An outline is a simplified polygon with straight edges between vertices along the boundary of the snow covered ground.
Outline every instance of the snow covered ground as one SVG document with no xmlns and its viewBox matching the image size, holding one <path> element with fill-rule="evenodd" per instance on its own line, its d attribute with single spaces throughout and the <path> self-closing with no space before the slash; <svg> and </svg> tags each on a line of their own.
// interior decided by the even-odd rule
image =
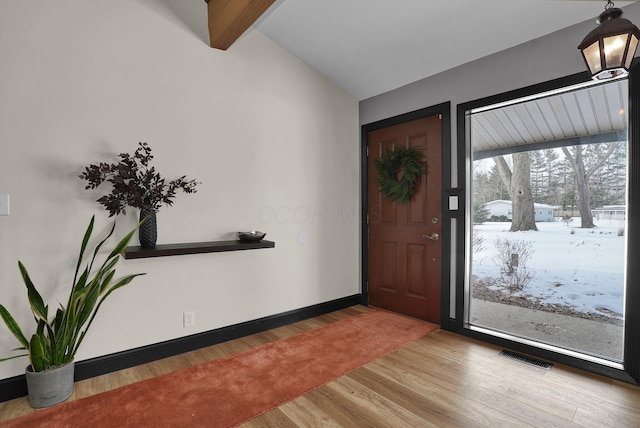
<svg viewBox="0 0 640 428">
<path fill-rule="evenodd" d="M 483 250 L 473 254 L 472 263 L 472 275 L 482 278 L 500 278 L 500 268 L 495 260 L 496 250 L 494 242 L 497 238 L 513 240 L 523 240 L 532 242 L 534 252 L 527 264 L 527 269 L 534 274 L 533 279 L 519 294 L 538 298 L 540 303 L 566 305 L 582 312 L 593 312 L 608 316 L 622 317 L 624 304 L 625 236 L 617 236 L 624 223 L 614 220 L 593 221 L 598 225 L 595 229 L 580 229 L 580 218 L 575 218 L 568 225 L 563 221 L 543 223 L 537 223 L 538 231 L 516 232 L 509 232 L 510 223 L 486 223 L 473 226 L 476 234 L 484 238 Z"/>
</svg>

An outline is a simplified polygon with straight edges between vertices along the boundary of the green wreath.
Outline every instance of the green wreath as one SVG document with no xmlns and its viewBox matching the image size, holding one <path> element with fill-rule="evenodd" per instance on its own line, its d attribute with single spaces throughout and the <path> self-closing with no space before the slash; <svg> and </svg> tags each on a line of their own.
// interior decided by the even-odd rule
<svg viewBox="0 0 640 428">
<path fill-rule="evenodd" d="M 422 162 L 424 157 L 423 153 L 411 148 L 393 150 L 387 150 L 380 159 L 374 159 L 374 165 L 378 174 L 377 181 L 383 194 L 392 201 L 398 201 L 402 203 L 406 203 L 412 198 L 418 177 L 425 172 Z"/>
</svg>

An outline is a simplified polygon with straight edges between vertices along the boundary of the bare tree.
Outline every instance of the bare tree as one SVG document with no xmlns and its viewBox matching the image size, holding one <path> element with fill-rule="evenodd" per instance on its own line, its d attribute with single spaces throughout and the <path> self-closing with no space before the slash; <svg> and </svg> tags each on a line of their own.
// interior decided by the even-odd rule
<svg viewBox="0 0 640 428">
<path fill-rule="evenodd" d="M 574 170 L 575 174 L 575 180 L 577 196 L 577 203 L 581 218 L 581 228 L 594 228 L 593 217 L 591 211 L 591 197 L 589 185 L 589 178 L 602 166 L 617 147 L 617 143 L 611 143 L 608 149 L 600 159 L 588 168 L 586 169 L 583 154 L 583 146 L 572 146 L 573 154 L 566 147 L 562 147 L 562 151 Z"/>
<path fill-rule="evenodd" d="M 532 241 L 517 240 L 513 240 L 497 238 L 494 242 L 497 253 L 495 256 L 495 260 L 500 269 L 502 282 L 512 291 L 521 291 L 524 287 L 530 283 L 534 275 L 534 273 L 527 269 L 526 264 L 534 252 Z"/>
<path fill-rule="evenodd" d="M 534 203 L 532 193 L 530 179 L 530 158 L 527 152 L 512 154 L 513 166 L 513 172 L 510 168 L 503 156 L 497 156 L 493 158 L 496 164 L 497 169 L 511 197 L 512 205 L 512 222 L 510 231 L 517 231 L 538 230 L 535 221 Z"/>
<path fill-rule="evenodd" d="M 480 203 L 484 203 L 501 199 L 506 199 L 508 193 L 498 173 L 495 164 L 488 170 L 476 169 L 476 166 L 474 162 L 473 183 L 474 200 L 476 200 Z"/>
<path fill-rule="evenodd" d="M 600 168 L 590 177 L 589 182 L 591 197 L 591 204 L 592 208 L 601 207 L 605 205 L 624 205 L 626 202 L 626 192 L 627 152 L 626 154 L 627 145 L 623 143 L 618 143 L 615 149 Z M 595 144 L 586 146 L 583 157 L 587 160 L 591 160 L 591 162 L 585 162 L 587 168 L 597 160 L 599 160 L 608 149 L 610 144 Z"/>
</svg>

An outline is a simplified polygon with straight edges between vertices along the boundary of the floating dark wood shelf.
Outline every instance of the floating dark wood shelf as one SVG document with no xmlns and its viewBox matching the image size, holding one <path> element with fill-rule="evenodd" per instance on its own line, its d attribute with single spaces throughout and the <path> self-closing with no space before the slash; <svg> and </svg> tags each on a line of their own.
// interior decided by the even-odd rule
<svg viewBox="0 0 640 428">
<path fill-rule="evenodd" d="M 175 244 L 164 244 L 158 245 L 153 249 L 143 249 L 139 246 L 135 246 L 127 247 L 124 253 L 124 259 L 131 259 L 157 257 L 218 252 L 271 248 L 275 248 L 275 242 L 263 240 L 255 242 L 247 242 L 235 240 L 233 241 L 219 241 Z"/>
</svg>

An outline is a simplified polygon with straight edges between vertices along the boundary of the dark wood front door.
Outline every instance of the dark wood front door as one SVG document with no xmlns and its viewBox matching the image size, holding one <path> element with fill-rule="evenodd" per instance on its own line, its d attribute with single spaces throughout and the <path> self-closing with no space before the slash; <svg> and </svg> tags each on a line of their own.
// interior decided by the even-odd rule
<svg viewBox="0 0 640 428">
<path fill-rule="evenodd" d="M 368 282 L 369 304 L 375 306 L 440 324 L 441 285 L 442 183 L 441 149 L 442 129 L 439 114 L 371 131 L 367 134 L 368 162 L 368 217 L 369 227 L 368 244 Z M 385 150 L 408 147 L 421 151 L 424 155 L 426 174 L 420 175 L 413 198 L 406 204 L 391 201 L 382 194 L 376 181 L 377 175 L 373 160 L 381 157 Z"/>
</svg>

